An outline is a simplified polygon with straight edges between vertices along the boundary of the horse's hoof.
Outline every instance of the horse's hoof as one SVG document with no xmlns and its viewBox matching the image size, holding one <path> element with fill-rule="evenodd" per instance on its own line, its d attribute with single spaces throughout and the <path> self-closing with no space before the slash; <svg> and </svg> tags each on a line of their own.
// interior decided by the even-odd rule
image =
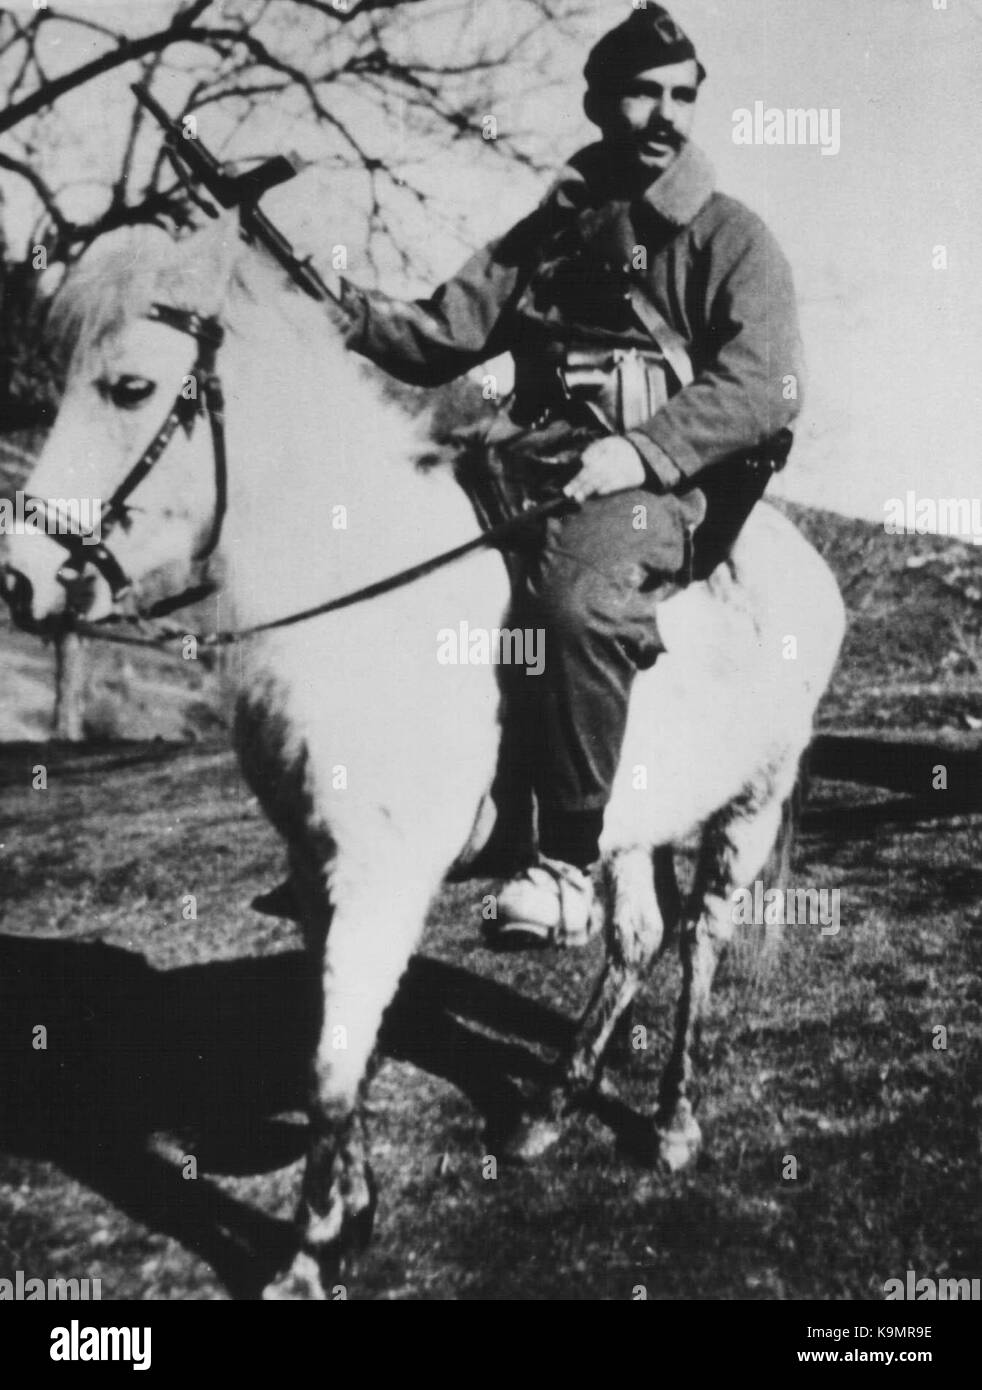
<svg viewBox="0 0 982 1390">
<path fill-rule="evenodd" d="M 666 1128 L 656 1127 L 657 1150 L 660 1162 L 671 1172 L 678 1172 L 691 1165 L 698 1155 L 702 1142 L 701 1130 L 688 1103 L 684 1102 L 678 1109 Z"/>
<path fill-rule="evenodd" d="M 321 1279 L 321 1271 L 317 1260 L 302 1249 L 296 1255 L 289 1268 L 266 1286 L 262 1293 L 263 1301 L 326 1301 L 328 1296 Z"/>
</svg>

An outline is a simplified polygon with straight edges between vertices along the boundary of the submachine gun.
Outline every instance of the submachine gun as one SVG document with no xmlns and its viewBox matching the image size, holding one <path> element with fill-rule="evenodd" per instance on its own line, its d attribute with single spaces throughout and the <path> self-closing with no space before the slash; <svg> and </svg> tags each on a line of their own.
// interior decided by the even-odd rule
<svg viewBox="0 0 982 1390">
<path fill-rule="evenodd" d="M 335 302 L 335 296 L 308 259 L 299 257 L 288 240 L 257 204 L 266 191 L 293 178 L 300 171 L 301 163 L 296 155 L 275 155 L 245 173 L 233 176 L 228 173 L 199 137 L 169 115 L 143 83 L 136 83 L 131 88 L 138 101 L 153 117 L 165 133 L 164 149 L 178 176 L 189 190 L 196 203 L 211 217 L 218 217 L 218 212 L 199 195 L 199 185 L 223 209 L 238 209 L 240 226 L 246 238 L 259 242 L 271 253 L 297 285 L 315 300 Z"/>
</svg>

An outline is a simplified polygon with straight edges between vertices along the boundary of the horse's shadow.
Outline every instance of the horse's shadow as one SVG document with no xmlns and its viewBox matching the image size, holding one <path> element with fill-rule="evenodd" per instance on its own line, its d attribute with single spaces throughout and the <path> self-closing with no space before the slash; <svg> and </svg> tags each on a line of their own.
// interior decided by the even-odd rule
<svg viewBox="0 0 982 1390">
<path fill-rule="evenodd" d="M 0 935 L 0 1143 L 7 1152 L 51 1161 L 149 1227 L 171 1236 L 209 1262 L 234 1297 L 254 1297 L 296 1246 L 292 1224 L 250 1207 L 203 1177 L 186 1179 L 191 1154 L 204 1173 L 263 1173 L 301 1158 L 305 1148 L 304 1081 L 319 1025 L 319 984 L 302 951 L 156 971 L 139 954 L 102 944 Z M 554 1050 L 569 1044 L 571 1020 L 499 984 L 429 958 L 415 957 L 383 1024 L 381 1052 L 413 1063 L 457 1086 L 486 1118 L 489 1133 L 506 1133 L 522 1112 L 522 1083 L 543 1081 L 549 1063 L 526 1042 Z M 520 1042 L 490 1037 L 477 1028 L 488 1028 Z"/>
</svg>

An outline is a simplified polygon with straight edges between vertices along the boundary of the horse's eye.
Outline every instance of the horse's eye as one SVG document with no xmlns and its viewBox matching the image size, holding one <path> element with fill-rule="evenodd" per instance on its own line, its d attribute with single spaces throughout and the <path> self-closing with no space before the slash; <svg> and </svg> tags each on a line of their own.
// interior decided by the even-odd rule
<svg viewBox="0 0 982 1390">
<path fill-rule="evenodd" d="M 135 409 L 151 397 L 157 388 L 155 383 L 143 377 L 129 375 L 125 375 L 113 380 L 100 383 L 100 392 L 118 409 Z"/>
</svg>

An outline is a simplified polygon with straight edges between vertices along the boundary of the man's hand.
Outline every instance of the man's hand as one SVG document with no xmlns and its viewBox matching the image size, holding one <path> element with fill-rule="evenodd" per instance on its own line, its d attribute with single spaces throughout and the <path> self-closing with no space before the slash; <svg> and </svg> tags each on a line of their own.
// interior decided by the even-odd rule
<svg viewBox="0 0 982 1390">
<path fill-rule="evenodd" d="M 640 455 L 632 443 L 620 436 L 610 436 L 591 443 L 582 455 L 580 470 L 564 489 L 565 495 L 581 502 L 592 496 L 604 496 L 621 491 L 645 486 L 646 472 Z"/>
</svg>

